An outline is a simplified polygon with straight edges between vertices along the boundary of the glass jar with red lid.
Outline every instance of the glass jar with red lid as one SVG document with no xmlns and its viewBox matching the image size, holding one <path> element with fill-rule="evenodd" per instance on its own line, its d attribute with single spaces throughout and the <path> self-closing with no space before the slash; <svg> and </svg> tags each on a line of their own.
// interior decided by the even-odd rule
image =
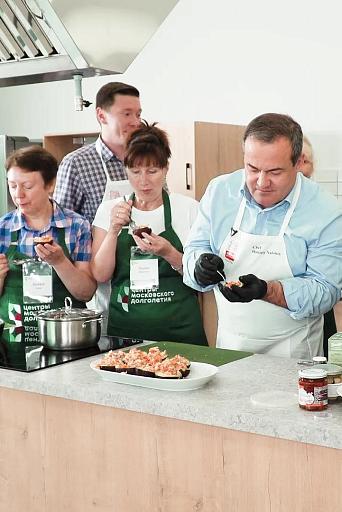
<svg viewBox="0 0 342 512">
<path fill-rule="evenodd" d="M 324 369 L 310 368 L 299 370 L 298 393 L 298 401 L 301 408 L 308 410 L 320 411 L 326 409 L 328 405 L 328 388 L 327 373 Z"/>
</svg>

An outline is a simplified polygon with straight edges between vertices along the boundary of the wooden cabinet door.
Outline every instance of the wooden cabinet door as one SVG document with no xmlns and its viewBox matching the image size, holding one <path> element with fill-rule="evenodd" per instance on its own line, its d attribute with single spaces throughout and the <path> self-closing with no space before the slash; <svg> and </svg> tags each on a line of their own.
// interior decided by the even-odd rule
<svg viewBox="0 0 342 512">
<path fill-rule="evenodd" d="M 64 156 L 69 153 L 81 147 L 85 144 L 92 142 L 97 139 L 98 133 L 93 132 L 91 133 L 85 133 L 63 134 L 57 134 L 45 135 L 43 139 L 43 144 L 44 148 L 52 154 L 57 160 L 59 164 Z"/>
<path fill-rule="evenodd" d="M 243 167 L 243 152 L 242 143 L 245 126 L 211 123 L 196 122 L 194 127 L 195 131 L 195 198 L 199 200 L 203 195 L 210 180 L 219 175 L 231 172 Z M 218 319 L 216 303 L 213 291 L 202 294 L 202 315 L 204 327 L 210 346 L 216 346 L 217 324 Z"/>
<path fill-rule="evenodd" d="M 195 138 L 194 123 L 170 123 L 162 122 L 157 126 L 166 131 L 168 136 L 172 155 L 170 160 L 167 178 L 167 183 L 170 191 L 195 198 Z"/>
<path fill-rule="evenodd" d="M 210 180 L 219 175 L 232 172 L 243 167 L 243 152 L 242 145 L 243 135 L 245 128 L 244 126 L 202 122 L 195 122 L 194 126 L 195 134 L 194 138 L 195 142 L 195 198 L 200 200 L 204 193 Z"/>
<path fill-rule="evenodd" d="M 210 180 L 219 175 L 241 168 L 243 164 L 242 140 L 245 126 L 195 121 L 195 123 L 184 123 L 174 124 L 162 122 L 159 126 L 168 133 L 172 153 L 167 180 L 170 191 L 180 193 L 200 200 Z"/>
</svg>

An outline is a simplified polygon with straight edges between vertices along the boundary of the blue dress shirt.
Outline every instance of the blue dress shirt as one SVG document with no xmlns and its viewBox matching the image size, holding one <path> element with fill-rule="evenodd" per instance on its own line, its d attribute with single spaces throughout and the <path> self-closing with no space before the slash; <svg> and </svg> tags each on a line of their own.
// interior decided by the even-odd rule
<svg viewBox="0 0 342 512">
<path fill-rule="evenodd" d="M 298 173 L 297 180 L 302 180 L 300 196 L 284 236 L 288 261 L 294 277 L 281 280 L 290 316 L 296 319 L 320 315 L 331 309 L 334 304 L 340 300 L 342 284 L 342 209 L 336 199 L 317 184 Z M 255 202 L 243 180 L 244 169 L 214 178 L 209 184 L 200 204 L 198 217 L 193 225 L 184 248 L 183 266 L 184 283 L 199 291 L 209 291 L 213 286 L 203 288 L 198 285 L 194 278 L 195 263 L 201 254 L 207 252 L 218 254 L 222 244 L 233 226 L 242 197 L 246 196 L 246 206 L 240 229 L 251 234 L 270 235 L 278 235 L 285 215 L 293 199 L 294 189 L 282 201 L 271 207 L 263 208 Z M 253 273 L 252 267 L 249 273 Z"/>
</svg>

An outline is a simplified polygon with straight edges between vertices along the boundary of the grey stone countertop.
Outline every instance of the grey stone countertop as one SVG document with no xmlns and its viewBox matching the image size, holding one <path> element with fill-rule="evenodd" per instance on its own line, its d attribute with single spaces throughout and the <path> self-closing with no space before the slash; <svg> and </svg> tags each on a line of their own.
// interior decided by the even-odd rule
<svg viewBox="0 0 342 512">
<path fill-rule="evenodd" d="M 297 402 L 298 367 L 295 360 L 259 355 L 254 355 L 220 367 L 217 375 L 205 386 L 199 390 L 176 392 L 151 389 L 113 383 L 104 380 L 90 368 L 90 362 L 100 357 L 96 356 L 30 373 L 24 373 L 12 370 L 0 369 L 0 386 L 7 388 L 31 392 L 57 397 L 193 422 L 208 425 L 328 447 L 342 449 L 342 402 L 330 404 L 327 410 L 320 412 L 306 411 L 299 408 Z"/>
</svg>

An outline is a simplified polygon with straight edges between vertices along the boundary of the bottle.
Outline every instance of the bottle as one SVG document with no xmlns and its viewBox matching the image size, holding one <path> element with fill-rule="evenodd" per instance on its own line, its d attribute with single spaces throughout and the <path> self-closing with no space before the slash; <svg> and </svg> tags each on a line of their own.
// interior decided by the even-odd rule
<svg viewBox="0 0 342 512">
<path fill-rule="evenodd" d="M 327 373 L 324 369 L 309 368 L 299 370 L 298 393 L 298 402 L 300 407 L 306 410 L 322 411 L 328 407 L 328 390 Z"/>
<path fill-rule="evenodd" d="M 337 332 L 328 339 L 328 358 L 329 362 L 337 364 L 342 366 L 342 332 Z"/>
<path fill-rule="evenodd" d="M 335 402 L 342 400 L 339 389 L 341 389 L 342 393 L 342 367 L 338 365 L 330 363 L 323 364 L 317 365 L 316 364 L 315 369 L 322 369 L 327 372 L 328 392 L 328 403 Z"/>
</svg>

